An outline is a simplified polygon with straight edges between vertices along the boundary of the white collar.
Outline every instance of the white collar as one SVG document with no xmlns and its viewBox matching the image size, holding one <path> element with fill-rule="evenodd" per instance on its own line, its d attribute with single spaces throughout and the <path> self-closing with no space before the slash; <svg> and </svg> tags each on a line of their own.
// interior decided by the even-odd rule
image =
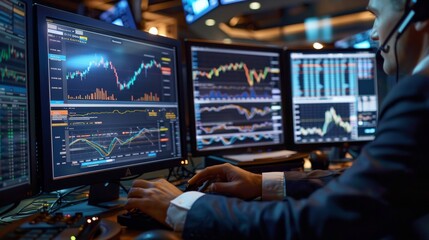
<svg viewBox="0 0 429 240">
<path fill-rule="evenodd" d="M 413 75 L 416 74 L 417 74 L 424 71 L 428 71 L 429 67 L 429 55 L 428 55 L 420 61 L 414 69 L 412 73 Z"/>
</svg>

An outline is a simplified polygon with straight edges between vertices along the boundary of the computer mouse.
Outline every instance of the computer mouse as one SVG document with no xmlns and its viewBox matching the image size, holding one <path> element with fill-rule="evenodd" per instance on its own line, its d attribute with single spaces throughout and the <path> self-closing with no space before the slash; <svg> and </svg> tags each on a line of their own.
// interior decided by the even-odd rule
<svg viewBox="0 0 429 240">
<path fill-rule="evenodd" d="M 135 238 L 137 240 L 180 240 L 182 239 L 179 234 L 180 233 L 175 233 L 174 231 L 164 230 L 159 229 L 155 230 L 152 230 L 146 231 Z"/>
</svg>

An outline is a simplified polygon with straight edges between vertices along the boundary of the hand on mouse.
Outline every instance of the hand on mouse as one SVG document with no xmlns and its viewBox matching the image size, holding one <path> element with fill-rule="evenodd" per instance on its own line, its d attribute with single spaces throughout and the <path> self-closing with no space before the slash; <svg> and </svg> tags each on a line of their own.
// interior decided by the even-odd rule
<svg viewBox="0 0 429 240">
<path fill-rule="evenodd" d="M 139 209 L 143 212 L 154 218 L 158 221 L 165 224 L 166 214 L 171 200 L 183 193 L 172 184 L 164 179 L 159 179 L 152 181 L 139 179 L 134 181 L 132 186 L 128 194 L 128 201 L 124 208 L 131 209 L 135 208 Z"/>
<path fill-rule="evenodd" d="M 213 182 L 207 187 L 207 192 L 212 192 L 239 198 L 246 199 L 252 199 L 261 196 L 262 192 L 262 176 L 259 174 L 255 174 L 244 170 L 240 168 L 227 163 L 225 164 L 217 165 L 208 167 L 204 169 L 198 173 L 192 178 L 188 181 L 190 185 L 191 184 L 199 186 L 209 179 Z"/>
</svg>

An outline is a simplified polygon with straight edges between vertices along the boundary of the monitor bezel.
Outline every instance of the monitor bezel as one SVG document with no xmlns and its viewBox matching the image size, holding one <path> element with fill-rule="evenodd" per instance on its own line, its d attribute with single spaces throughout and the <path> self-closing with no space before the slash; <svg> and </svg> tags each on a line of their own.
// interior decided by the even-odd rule
<svg viewBox="0 0 429 240">
<path fill-rule="evenodd" d="M 293 105 L 293 97 L 291 75 L 291 53 L 303 53 L 307 54 L 312 53 L 318 54 L 335 53 L 357 53 L 359 52 L 376 53 L 376 49 L 370 48 L 359 49 L 349 48 L 326 48 L 318 50 L 314 49 L 289 49 L 285 49 L 284 54 L 285 71 L 284 71 L 287 84 L 285 86 L 286 94 L 291 97 L 286 98 L 286 115 L 290 119 L 288 129 L 292 130 L 286 133 L 287 144 L 289 147 L 291 149 L 299 151 L 312 151 L 316 149 L 322 149 L 335 147 L 338 148 L 342 148 L 357 147 L 359 148 L 372 141 L 373 140 L 363 140 L 349 141 L 329 142 L 299 143 L 295 143 L 294 136 Z M 375 88 L 377 99 L 377 110 L 378 114 L 380 110 L 380 103 L 378 87 L 378 78 L 377 74 L 378 70 L 376 66 L 374 66 L 375 74 Z M 376 60 L 376 55 L 374 55 L 374 60 Z"/>
<path fill-rule="evenodd" d="M 34 63 L 34 54 L 33 47 L 34 49 L 33 26 L 33 13 L 32 0 L 19 0 L 26 4 L 26 23 L 27 31 L 26 35 L 27 43 L 27 91 L 28 97 L 27 101 L 28 111 L 28 125 L 29 149 L 28 149 L 30 181 L 28 183 L 6 189 L 0 191 L 2 197 L 0 199 L 0 207 L 31 197 L 40 192 L 39 184 L 37 176 L 37 162 L 36 131 L 36 127 L 35 106 L 36 106 L 35 99 Z"/>
<path fill-rule="evenodd" d="M 184 104 L 180 103 L 184 93 L 180 87 L 183 82 L 180 63 L 181 57 L 180 42 L 174 39 L 153 35 L 140 31 L 118 26 L 98 20 L 52 8 L 40 5 L 36 5 L 36 11 L 37 15 L 38 49 L 40 87 L 39 91 L 40 97 L 39 105 L 40 105 L 41 122 L 40 126 L 43 145 L 41 167 L 43 178 L 42 186 L 44 191 L 50 191 L 84 185 L 102 183 L 110 181 L 117 181 L 122 178 L 154 171 L 180 166 L 181 162 L 186 158 L 186 131 L 184 117 Z M 46 19 L 54 19 L 82 26 L 83 29 L 91 30 L 138 41 L 144 41 L 156 45 L 174 48 L 176 52 L 176 59 L 177 87 L 178 111 L 180 130 L 180 146 L 181 156 L 138 165 L 127 166 L 89 174 L 74 176 L 58 179 L 53 179 L 52 163 L 51 138 L 51 123 L 50 114 L 49 91 L 48 75 L 46 68 L 48 65 L 46 36 Z"/>
<path fill-rule="evenodd" d="M 185 39 L 186 69 L 187 76 L 186 78 L 188 95 L 187 93 L 189 124 L 190 142 L 191 146 L 190 151 L 193 156 L 224 155 L 249 153 L 266 152 L 286 149 L 286 132 L 290 130 L 285 127 L 288 126 L 285 112 L 285 103 L 286 97 L 284 89 L 285 82 L 284 81 L 284 72 L 282 69 L 284 58 L 282 48 L 277 46 L 258 45 L 239 43 L 228 44 L 226 43 L 213 41 L 193 39 Z M 283 126 L 282 131 L 282 142 L 275 144 L 269 144 L 261 146 L 241 147 L 201 151 L 197 149 L 196 134 L 195 124 L 196 126 L 194 103 L 194 88 L 192 76 L 192 63 L 191 48 L 192 46 L 202 47 L 221 48 L 237 50 L 244 50 L 266 52 L 274 52 L 279 54 L 279 67 L 281 71 L 280 76 L 280 89 L 282 90 L 281 97 L 282 110 L 281 110 Z"/>
</svg>

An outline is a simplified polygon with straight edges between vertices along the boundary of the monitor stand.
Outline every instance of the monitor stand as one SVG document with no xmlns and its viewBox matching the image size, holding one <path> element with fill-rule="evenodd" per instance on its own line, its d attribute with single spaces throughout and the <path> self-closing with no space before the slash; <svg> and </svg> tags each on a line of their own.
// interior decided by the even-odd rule
<svg viewBox="0 0 429 240">
<path fill-rule="evenodd" d="M 120 185 L 119 181 L 113 181 L 111 182 L 94 184 L 90 186 L 89 194 L 88 199 L 88 205 L 92 205 L 97 206 L 109 208 L 114 207 L 116 200 L 118 200 L 119 199 Z"/>
<path fill-rule="evenodd" d="M 68 214 L 73 214 L 77 212 L 82 212 L 86 216 L 99 216 L 108 215 L 113 212 L 121 210 L 126 203 L 127 199 L 123 196 L 120 197 L 120 188 L 119 181 L 115 181 L 111 182 L 91 185 L 89 190 L 88 199 L 87 201 L 74 205 L 61 208 L 59 211 Z"/>
</svg>

